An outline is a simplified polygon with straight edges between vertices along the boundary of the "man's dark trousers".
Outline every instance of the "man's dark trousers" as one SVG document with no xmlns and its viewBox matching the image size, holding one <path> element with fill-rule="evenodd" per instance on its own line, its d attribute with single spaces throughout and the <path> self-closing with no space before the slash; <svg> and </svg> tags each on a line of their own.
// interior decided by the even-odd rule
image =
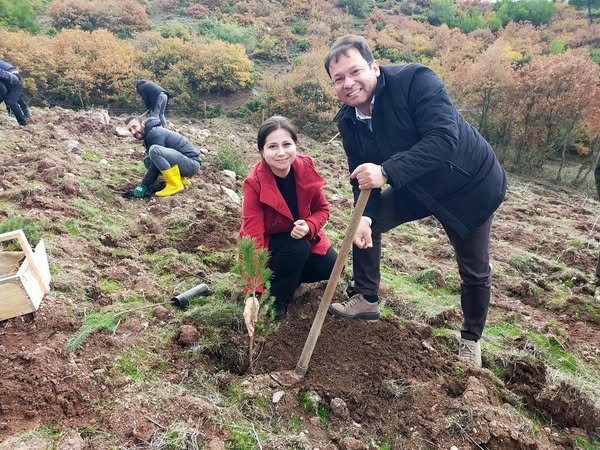
<svg viewBox="0 0 600 450">
<path fill-rule="evenodd" d="M 490 301 L 491 281 L 491 271 L 489 261 L 489 248 L 491 227 L 493 215 L 463 239 L 443 223 L 442 224 L 455 251 L 461 282 L 461 303 L 464 319 L 461 335 L 462 338 L 476 341 L 480 339 L 486 320 Z M 372 232 L 373 247 L 363 250 L 353 246 L 353 273 L 356 292 L 366 295 L 378 294 L 380 278 L 381 234 L 390 230 L 401 224 L 427 217 L 432 215 L 425 207 L 418 202 L 412 194 L 405 189 L 394 190 L 388 187 L 382 191 L 377 216 L 373 217 Z"/>
</svg>

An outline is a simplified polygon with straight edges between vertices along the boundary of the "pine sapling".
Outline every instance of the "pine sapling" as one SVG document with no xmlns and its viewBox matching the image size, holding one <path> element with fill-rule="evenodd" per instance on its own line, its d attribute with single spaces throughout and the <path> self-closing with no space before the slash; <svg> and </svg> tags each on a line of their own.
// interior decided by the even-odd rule
<svg viewBox="0 0 600 450">
<path fill-rule="evenodd" d="M 249 341 L 249 360 L 250 372 L 254 373 L 253 363 L 254 343 L 254 327 L 258 319 L 258 313 L 260 308 L 260 304 L 257 296 L 257 292 L 262 286 L 263 290 L 263 297 L 267 298 L 266 293 L 270 288 L 270 280 L 272 273 L 271 269 L 267 266 L 269 257 L 269 253 L 267 249 L 257 249 L 255 240 L 250 237 L 246 236 L 241 238 L 240 247 L 240 257 L 235 269 L 240 276 L 245 288 L 252 295 L 246 299 L 246 303 L 244 311 L 244 319 L 248 329 Z"/>
</svg>

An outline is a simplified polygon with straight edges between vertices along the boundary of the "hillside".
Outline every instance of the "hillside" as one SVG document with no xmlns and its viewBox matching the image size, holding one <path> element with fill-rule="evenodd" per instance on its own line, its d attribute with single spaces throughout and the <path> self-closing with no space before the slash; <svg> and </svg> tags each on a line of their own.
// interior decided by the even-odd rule
<svg viewBox="0 0 600 450">
<path fill-rule="evenodd" d="M 239 198 L 243 176 L 258 158 L 255 148 L 256 125 L 239 118 L 177 119 L 170 125 L 203 149 L 204 166 L 183 193 L 161 199 L 131 200 L 123 197 L 143 176 L 141 143 L 115 134 L 122 121 L 99 110 L 75 111 L 56 108 L 33 110 L 34 121 L 25 128 L 0 120 L 0 224 L 19 216 L 32 219 L 45 240 L 52 272 L 52 288 L 37 313 L 0 322 L 0 449 L 221 448 L 234 449 L 527 449 L 598 448 L 600 444 L 600 306 L 593 303 L 593 268 L 600 249 L 600 204 L 587 194 L 509 176 L 508 196 L 495 217 L 492 240 L 493 302 L 483 339 L 484 370 L 470 369 L 454 356 L 461 322 L 456 267 L 443 230 L 434 219 L 404 225 L 384 237 L 383 267 L 385 314 L 378 322 L 348 323 L 327 318 L 305 379 L 298 386 L 281 387 L 267 374 L 295 367 L 325 285 L 318 282 L 292 306 L 288 318 L 279 326 L 266 323 L 259 336 L 254 375 L 248 375 L 247 339 L 241 314 L 243 300 L 237 274 L 233 273 L 241 211 Z M 344 155 L 338 141 L 326 144 L 302 135 L 301 149 L 315 158 L 319 170 L 327 180 L 326 194 L 333 210 L 326 232 L 338 248 L 353 207 Z M 200 283 L 209 284 L 211 295 L 194 299 L 185 311 L 172 306 L 170 297 Z M 238 172 L 235 180 L 222 169 Z M 334 298 L 343 298 L 343 283 Z"/>
</svg>

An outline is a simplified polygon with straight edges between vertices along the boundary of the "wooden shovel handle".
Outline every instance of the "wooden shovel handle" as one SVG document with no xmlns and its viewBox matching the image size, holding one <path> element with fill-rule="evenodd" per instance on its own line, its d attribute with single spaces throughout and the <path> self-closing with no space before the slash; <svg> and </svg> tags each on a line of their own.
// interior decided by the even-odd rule
<svg viewBox="0 0 600 450">
<path fill-rule="evenodd" d="M 39 284 L 42 291 L 45 294 L 50 291 L 49 285 L 45 282 L 36 262 L 33 251 L 22 229 L 17 230 L 0 234 L 0 242 L 14 239 L 18 240 L 19 243 Z"/>
<path fill-rule="evenodd" d="M 359 197 L 355 206 L 351 220 L 343 240 L 321 301 L 303 350 L 296 367 L 295 372 L 297 376 L 302 377 L 306 374 L 311 357 L 325 319 L 328 309 L 348 256 L 352 247 L 353 239 L 364 211 L 371 192 L 370 189 L 360 191 Z"/>
</svg>

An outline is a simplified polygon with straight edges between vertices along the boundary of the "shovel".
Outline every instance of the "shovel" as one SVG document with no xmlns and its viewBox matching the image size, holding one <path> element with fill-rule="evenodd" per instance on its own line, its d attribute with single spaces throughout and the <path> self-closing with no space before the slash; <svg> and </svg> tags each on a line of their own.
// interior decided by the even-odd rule
<svg viewBox="0 0 600 450">
<path fill-rule="evenodd" d="M 309 363 L 323 324 L 336 287 L 339 281 L 341 273 L 352 246 L 354 235 L 357 229 L 371 192 L 370 188 L 360 191 L 359 197 L 355 206 L 351 220 L 343 240 L 332 271 L 308 336 L 301 355 L 295 369 L 287 371 L 274 372 L 269 375 L 283 386 L 291 386 L 301 381 L 307 372 Z"/>
</svg>

